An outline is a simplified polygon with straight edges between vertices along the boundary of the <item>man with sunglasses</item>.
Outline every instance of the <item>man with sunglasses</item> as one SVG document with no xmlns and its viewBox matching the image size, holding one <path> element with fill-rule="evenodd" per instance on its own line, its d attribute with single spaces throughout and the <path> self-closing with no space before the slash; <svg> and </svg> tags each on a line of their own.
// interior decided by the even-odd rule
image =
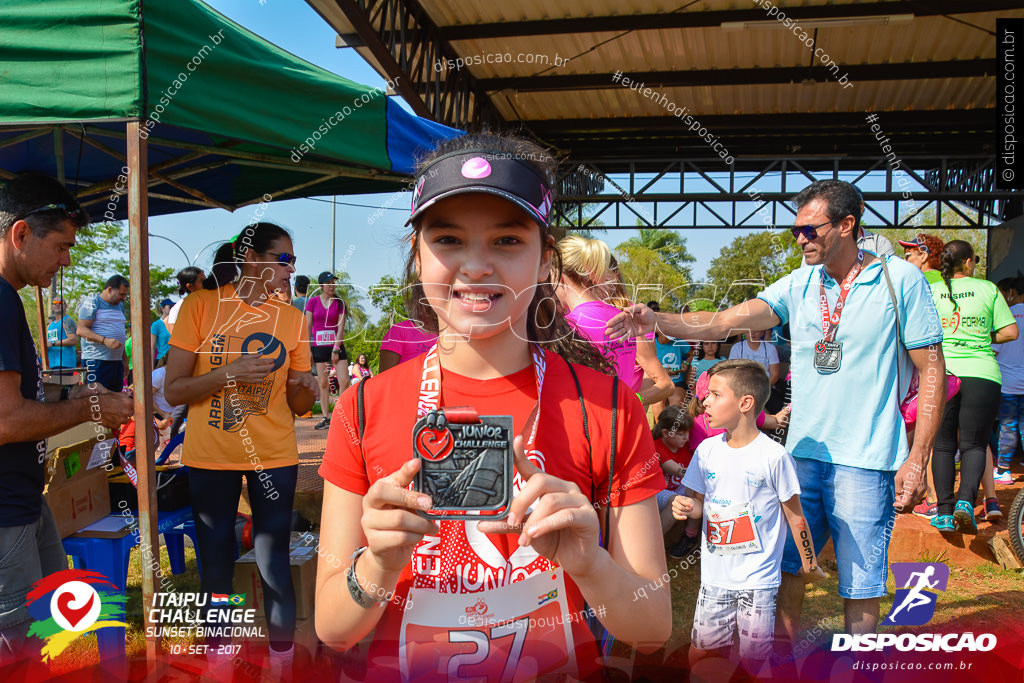
<svg viewBox="0 0 1024 683">
<path fill-rule="evenodd" d="M 832 536 L 838 565 L 839 595 L 844 598 L 845 630 L 849 633 L 873 632 L 878 626 L 880 597 L 886 594 L 887 554 L 895 508 L 907 508 L 925 493 L 924 474 L 943 411 L 945 390 L 941 324 L 926 280 L 918 269 L 896 257 L 881 257 L 857 247 L 862 196 L 854 186 L 840 180 L 815 181 L 793 199 L 798 209 L 793 233 L 809 264 L 776 281 L 751 300 L 718 313 L 656 314 L 644 306 L 633 306 L 608 323 L 608 336 L 645 334 L 656 328 L 670 336 L 690 340 L 722 340 L 740 331 L 768 329 L 788 322 L 791 329 L 793 408 L 787 445 L 797 464 L 803 509 L 817 550 Z M 785 550 L 776 624 L 781 653 L 792 644 L 798 625 L 805 587 L 796 547 L 790 536 Z M 899 407 L 915 366 L 921 376 L 920 415 L 912 450 L 908 446 Z"/>
<path fill-rule="evenodd" d="M 18 290 L 28 286 L 48 287 L 58 269 L 71 264 L 69 253 L 75 242 L 76 231 L 87 224 L 87 217 L 71 194 L 57 180 L 38 174 L 23 174 L 0 187 L 0 320 L 5 321 L 0 337 L 0 535 L 0 666 L 19 657 L 31 619 L 25 607 L 25 595 L 36 580 L 67 567 L 67 561 L 54 520 L 43 496 L 46 439 L 91 419 L 115 429 L 132 417 L 133 403 L 129 395 L 109 393 L 101 387 L 80 387 L 68 401 L 44 402 L 41 367 Z"/>
</svg>

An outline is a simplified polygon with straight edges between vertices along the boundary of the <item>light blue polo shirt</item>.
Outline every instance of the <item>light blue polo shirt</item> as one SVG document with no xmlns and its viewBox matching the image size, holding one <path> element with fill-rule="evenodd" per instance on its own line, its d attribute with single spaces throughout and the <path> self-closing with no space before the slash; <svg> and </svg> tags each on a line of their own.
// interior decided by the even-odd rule
<svg viewBox="0 0 1024 683">
<path fill-rule="evenodd" d="M 820 374 L 813 366 L 814 345 L 823 338 L 819 302 L 822 265 L 803 267 L 786 276 L 758 294 L 789 327 L 792 341 L 792 417 L 786 446 L 793 456 L 867 469 L 895 471 L 905 462 L 908 452 L 906 430 L 898 407 L 909 386 L 912 363 L 899 342 L 893 305 L 880 262 L 874 261 L 856 278 L 846 301 L 835 340 L 843 342 L 841 368 L 833 374 Z M 897 257 L 885 257 L 899 306 L 899 321 L 907 348 L 913 349 L 941 343 L 944 336 L 928 282 L 916 267 Z M 826 273 L 824 283 L 831 312 L 834 308 L 841 286 Z M 897 362 L 902 386 L 897 388 Z"/>
</svg>

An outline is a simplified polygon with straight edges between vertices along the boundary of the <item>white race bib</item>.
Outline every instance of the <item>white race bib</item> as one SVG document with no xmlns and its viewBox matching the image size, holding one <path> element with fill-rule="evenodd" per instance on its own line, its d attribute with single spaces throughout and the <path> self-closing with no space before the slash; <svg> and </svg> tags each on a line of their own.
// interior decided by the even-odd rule
<svg viewBox="0 0 1024 683">
<path fill-rule="evenodd" d="M 327 330 L 321 330 L 316 333 L 315 340 L 315 344 L 318 346 L 334 345 L 336 338 L 336 330 L 325 329 Z"/>
<path fill-rule="evenodd" d="M 716 553 L 731 554 L 746 554 L 760 552 L 762 547 L 755 521 L 749 503 L 726 506 L 717 505 L 706 499 L 704 507 L 706 540 L 710 550 Z"/>
<path fill-rule="evenodd" d="M 430 681 L 474 680 L 489 683 L 531 681 L 546 673 L 563 672 L 578 678 L 574 644 L 563 571 L 557 567 L 507 586 L 479 592 L 455 594 L 411 588 L 407 600 L 412 606 L 404 610 L 400 634 L 400 666 L 403 680 Z"/>
</svg>

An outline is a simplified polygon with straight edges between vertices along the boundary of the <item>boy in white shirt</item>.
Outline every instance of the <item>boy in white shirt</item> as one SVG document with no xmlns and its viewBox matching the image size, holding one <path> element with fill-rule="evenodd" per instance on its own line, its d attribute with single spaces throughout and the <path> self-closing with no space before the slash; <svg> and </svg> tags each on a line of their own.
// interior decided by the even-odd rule
<svg viewBox="0 0 1024 683">
<path fill-rule="evenodd" d="M 781 578 L 781 560 L 787 535 L 784 521 L 788 524 L 801 551 L 802 568 L 800 574 L 809 583 L 827 577 L 817 565 L 813 542 L 799 500 L 800 488 L 792 456 L 780 445 L 758 430 L 755 423 L 771 392 L 764 367 L 752 360 L 732 360 L 719 363 L 710 369 L 709 392 L 704 402 L 711 428 L 726 429 L 726 433 L 706 439 L 698 447 L 681 483 L 694 492 L 694 497 L 677 496 L 673 502 L 673 512 L 678 519 L 704 514 L 700 593 L 695 612 L 689 661 L 691 665 L 711 655 L 726 656 L 734 641 L 734 632 L 739 629 L 739 654 L 747 671 L 755 675 L 769 658 L 773 641 L 776 597 Z"/>
</svg>

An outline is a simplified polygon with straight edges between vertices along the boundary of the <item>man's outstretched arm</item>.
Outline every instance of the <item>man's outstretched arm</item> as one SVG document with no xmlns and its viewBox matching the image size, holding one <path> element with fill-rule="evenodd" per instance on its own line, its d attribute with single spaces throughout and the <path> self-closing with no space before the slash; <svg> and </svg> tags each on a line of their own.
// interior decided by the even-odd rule
<svg viewBox="0 0 1024 683">
<path fill-rule="evenodd" d="M 669 337 L 694 341 L 722 341 L 740 331 L 769 329 L 779 324 L 781 320 L 764 300 L 754 298 L 720 312 L 656 313 L 643 304 L 633 305 L 611 319 L 607 324 L 606 333 L 609 338 L 632 337 L 643 335 L 659 330 Z"/>
</svg>

